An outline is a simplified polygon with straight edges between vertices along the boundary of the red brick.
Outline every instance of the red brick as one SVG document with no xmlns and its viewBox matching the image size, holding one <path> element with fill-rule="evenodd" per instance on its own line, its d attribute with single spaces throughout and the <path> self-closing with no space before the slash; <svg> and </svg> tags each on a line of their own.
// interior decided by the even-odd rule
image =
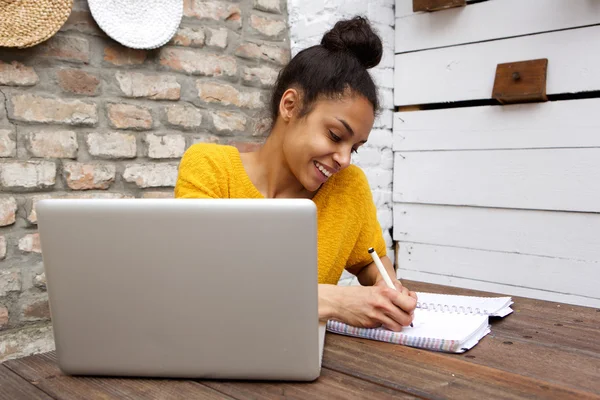
<svg viewBox="0 0 600 400">
<path fill-rule="evenodd" d="M 87 39 L 62 34 L 58 34 L 48 40 L 36 46 L 38 56 L 67 61 L 88 63 L 90 54 L 89 44 Z"/>
<path fill-rule="evenodd" d="M 196 80 L 196 87 L 198 91 L 198 95 L 201 100 L 207 103 L 216 103 L 224 105 L 232 105 L 245 108 L 263 108 L 265 104 L 261 99 L 261 93 L 257 91 L 248 91 L 240 92 L 239 90 L 228 84 L 200 80 Z"/>
<path fill-rule="evenodd" d="M 245 131 L 246 127 L 247 120 L 246 116 L 240 113 L 227 111 L 217 111 L 212 113 L 213 124 L 216 130 L 220 132 L 230 132 L 228 133 L 237 132 L 241 132 Z"/>
<path fill-rule="evenodd" d="M 232 77 L 237 75 L 237 66 L 236 61 L 233 57 L 226 55 L 218 55 L 180 48 L 166 48 L 160 50 L 160 64 L 173 70 L 195 75 L 214 76 L 218 77 L 223 76 Z"/>
<path fill-rule="evenodd" d="M 13 106 L 12 114 L 8 117 L 21 121 L 43 123 L 57 123 L 71 125 L 95 125 L 98 121 L 96 105 L 77 100 L 66 100 L 55 98 L 49 98 L 28 94 L 18 94 L 9 98 Z"/>
<path fill-rule="evenodd" d="M 243 74 L 242 78 L 245 84 L 260 86 L 258 87 L 270 88 L 274 85 L 278 76 L 279 70 L 268 66 L 262 66 L 258 67 L 244 67 Z"/>
<path fill-rule="evenodd" d="M 16 135 L 12 129 L 0 129 L 0 157 L 15 157 L 17 148 L 16 145 Z"/>
<path fill-rule="evenodd" d="M 35 275 L 33 279 L 33 285 L 38 288 L 45 291 L 47 288 L 47 284 L 46 277 L 45 273 L 42 273 Z"/>
<path fill-rule="evenodd" d="M 0 61 L 0 85 L 15 86 L 33 86 L 39 82 L 39 77 L 33 68 L 18 62 L 14 61 L 10 64 Z"/>
<path fill-rule="evenodd" d="M 219 1 L 191 0 L 184 0 L 184 16 L 205 20 L 207 19 L 222 22 L 226 22 L 231 28 L 240 29 L 242 22 L 240 5 Z"/>
<path fill-rule="evenodd" d="M 226 49 L 228 42 L 228 29 L 222 28 L 218 28 L 218 29 L 207 27 L 206 30 L 208 33 L 208 37 L 206 43 L 208 46 L 215 47 L 222 49 Z"/>
<path fill-rule="evenodd" d="M 100 81 L 96 76 L 80 70 L 74 69 L 62 69 L 57 72 L 57 77 L 58 83 L 62 90 L 68 93 L 71 93 L 92 96 L 98 94 L 98 90 L 100 85 Z"/>
<path fill-rule="evenodd" d="M 115 180 L 116 170 L 115 165 L 109 164 L 90 163 L 72 162 L 64 163 L 64 174 L 68 187 L 74 190 L 108 189 Z"/>
<path fill-rule="evenodd" d="M 22 278 L 20 270 L 0 270 L 0 297 L 3 297 L 10 292 L 20 292 L 22 288 Z"/>
<path fill-rule="evenodd" d="M 105 47 L 104 52 L 104 61 L 117 66 L 132 65 L 138 65 L 143 64 L 147 57 L 147 51 L 139 49 L 133 49 L 116 44 L 112 46 Z"/>
<path fill-rule="evenodd" d="M 173 45 L 189 47 L 197 47 L 199 48 L 205 46 L 205 39 L 206 39 L 204 30 L 202 28 L 182 27 L 176 33 L 169 43 Z"/>
<path fill-rule="evenodd" d="M 40 241 L 39 237 L 39 233 L 35 233 L 33 234 L 28 234 L 19 240 L 18 247 L 21 251 L 26 252 L 30 252 L 41 253 Z"/>
<path fill-rule="evenodd" d="M 107 107 L 107 112 L 110 123 L 111 126 L 118 129 L 127 129 L 146 130 L 151 128 L 153 123 L 152 114 L 148 108 L 125 104 L 109 104 Z"/>
<path fill-rule="evenodd" d="M 0 199 L 0 226 L 6 226 L 14 224 L 16 220 L 17 203 L 15 197 L 4 197 Z"/>
<path fill-rule="evenodd" d="M 147 191 L 149 192 L 145 192 L 142 194 L 142 198 L 155 199 L 170 198 L 174 198 L 174 193 L 173 191 L 165 192 L 151 191 Z"/>
<path fill-rule="evenodd" d="M 165 108 L 166 115 L 168 124 L 187 130 L 201 127 L 203 116 L 201 111 L 193 106 L 181 104 L 172 105 Z"/>
<path fill-rule="evenodd" d="M 92 133 L 87 136 L 88 151 L 92 156 L 111 159 L 116 158 L 132 158 L 136 157 L 136 139 L 135 135 L 122 133 L 113 132 L 108 134 Z"/>
<path fill-rule="evenodd" d="M 2 329 L 8 325 L 9 319 L 9 312 L 7 308 L 1 305 L 0 306 L 0 329 Z"/>
<path fill-rule="evenodd" d="M 138 98 L 142 97 L 154 100 L 178 100 L 180 97 L 181 87 L 174 76 L 160 75 L 145 75 L 141 73 L 133 72 L 116 72 L 116 78 L 121 90 L 126 97 Z"/>
<path fill-rule="evenodd" d="M 31 321 L 46 320 L 50 319 L 50 311 L 49 306 L 48 299 L 46 295 L 42 297 L 36 297 L 30 300 L 23 305 L 23 321 Z"/>
<path fill-rule="evenodd" d="M 56 163 L 48 161 L 18 161 L 14 162 L 0 164 L 0 187 L 16 189 L 43 189 L 51 187 L 55 185 L 56 171 Z"/>
<path fill-rule="evenodd" d="M 148 157 L 153 159 L 176 158 L 180 158 L 183 154 L 185 150 L 185 139 L 182 135 L 178 134 L 161 135 L 147 134 L 145 140 L 148 146 Z"/>
<path fill-rule="evenodd" d="M 270 39 L 279 38 L 286 31 L 287 27 L 286 22 L 280 19 L 259 16 L 253 14 L 250 18 L 250 25 L 255 31 L 259 33 L 263 36 Z"/>
<path fill-rule="evenodd" d="M 123 175 L 124 181 L 134 183 L 140 188 L 163 187 L 174 187 L 176 182 L 179 163 L 143 163 L 138 164 L 130 164 L 126 165 Z"/>
<path fill-rule="evenodd" d="M 6 237 L 4 236 L 0 236 L 0 260 L 1 260 L 5 259 L 7 250 L 7 244 Z"/>
<path fill-rule="evenodd" d="M 281 6 L 280 4 L 281 0 L 254 0 L 253 4 L 253 8 L 259 10 L 267 12 L 276 13 L 281 13 Z"/>
<path fill-rule="evenodd" d="M 36 208 L 37 202 L 43 199 L 57 198 L 74 199 L 114 199 L 133 198 L 133 196 L 120 193 L 113 193 L 109 192 L 99 193 L 84 193 L 80 192 L 78 193 L 55 193 L 32 196 L 27 205 L 26 208 L 28 214 L 27 219 L 31 224 L 37 224 L 37 217 Z"/>
<path fill-rule="evenodd" d="M 77 134 L 72 131 L 57 131 L 53 132 L 31 132 L 26 135 L 26 146 L 33 157 L 50 158 L 69 158 L 73 159 L 77 157 L 78 149 Z"/>
<path fill-rule="evenodd" d="M 289 51 L 281 47 L 264 44 L 259 44 L 250 42 L 246 42 L 239 45 L 235 52 L 236 55 L 245 59 L 273 62 L 278 64 L 283 65 L 289 62 Z"/>
<path fill-rule="evenodd" d="M 61 28 L 61 31 L 66 32 L 72 31 L 99 36 L 106 36 L 106 34 L 100 29 L 90 13 L 86 11 L 82 11 L 73 9 L 70 14 L 69 17 L 65 23 Z"/>
</svg>

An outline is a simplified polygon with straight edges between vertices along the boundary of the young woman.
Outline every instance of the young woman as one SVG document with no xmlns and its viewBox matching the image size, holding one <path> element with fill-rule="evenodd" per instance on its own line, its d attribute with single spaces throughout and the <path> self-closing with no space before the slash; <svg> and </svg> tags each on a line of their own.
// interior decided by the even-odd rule
<svg viewBox="0 0 600 400">
<path fill-rule="evenodd" d="M 334 319 L 359 327 L 384 327 L 396 331 L 411 323 L 417 297 L 394 279 L 397 290 L 387 288 L 368 252 L 369 247 L 375 248 L 390 275 L 395 276 L 391 260 L 386 255 L 386 248 L 367 179 L 361 169 L 351 164 L 351 155 L 367 142 L 378 108 L 377 88 L 367 70 L 377 65 L 382 58 L 382 43 L 365 18 L 356 17 L 350 20 L 339 21 L 322 39 L 321 44 L 306 49 L 297 54 L 280 73 L 273 92 L 270 107 L 273 123 L 271 131 L 263 146 L 257 152 L 241 153 L 233 146 L 196 143 L 188 149 L 181 160 L 175 191 L 176 198 L 310 198 L 317 205 L 318 240 L 319 316 L 320 320 Z M 342 287 L 336 285 L 344 269 L 357 276 L 361 286 Z"/>
</svg>

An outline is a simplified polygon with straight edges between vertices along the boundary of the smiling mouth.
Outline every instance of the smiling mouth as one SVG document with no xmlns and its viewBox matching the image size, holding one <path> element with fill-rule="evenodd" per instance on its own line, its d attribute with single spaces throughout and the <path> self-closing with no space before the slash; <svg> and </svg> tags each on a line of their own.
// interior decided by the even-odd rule
<svg viewBox="0 0 600 400">
<path fill-rule="evenodd" d="M 324 166 L 316 161 L 314 161 L 314 163 L 317 168 L 326 178 L 330 178 L 332 175 Z"/>
</svg>

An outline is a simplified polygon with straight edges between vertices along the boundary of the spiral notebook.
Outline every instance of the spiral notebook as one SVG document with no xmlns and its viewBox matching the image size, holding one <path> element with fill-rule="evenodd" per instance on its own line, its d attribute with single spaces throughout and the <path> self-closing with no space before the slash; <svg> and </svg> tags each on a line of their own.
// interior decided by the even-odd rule
<svg viewBox="0 0 600 400">
<path fill-rule="evenodd" d="M 418 301 L 414 314 L 413 327 L 405 327 L 399 332 L 390 331 L 384 328 L 357 328 L 338 321 L 331 320 L 327 322 L 327 330 L 333 333 L 381 341 L 437 351 L 461 353 L 473 347 L 486 335 L 490 332 L 489 317 L 504 317 L 513 311 L 510 307 L 513 303 L 511 297 L 481 297 L 438 294 L 417 292 Z"/>
</svg>

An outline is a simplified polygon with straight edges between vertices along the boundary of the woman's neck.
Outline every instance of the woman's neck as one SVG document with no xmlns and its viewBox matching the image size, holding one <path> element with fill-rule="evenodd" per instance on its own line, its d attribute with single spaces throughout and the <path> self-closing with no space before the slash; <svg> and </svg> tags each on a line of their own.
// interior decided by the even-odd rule
<svg viewBox="0 0 600 400">
<path fill-rule="evenodd" d="M 242 162 L 250 179 L 254 185 L 265 198 L 312 198 L 315 194 L 306 190 L 297 179 L 290 169 L 283 152 L 283 132 L 279 129 L 273 129 L 265 143 L 258 151 L 250 153 L 241 153 Z"/>
</svg>

